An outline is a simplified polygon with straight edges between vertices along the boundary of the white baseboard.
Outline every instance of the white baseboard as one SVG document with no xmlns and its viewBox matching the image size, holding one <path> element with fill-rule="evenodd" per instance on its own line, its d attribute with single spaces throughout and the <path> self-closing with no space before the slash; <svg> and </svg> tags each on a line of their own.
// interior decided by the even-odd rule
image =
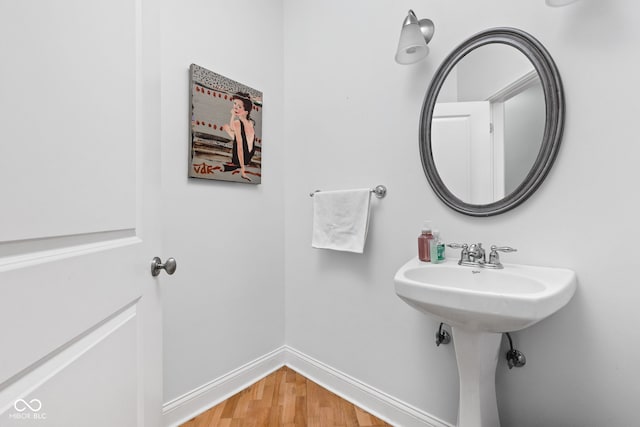
<svg viewBox="0 0 640 427">
<path fill-rule="evenodd" d="M 284 353 L 286 365 L 302 375 L 359 407 L 390 424 L 400 427 L 453 427 L 453 426 L 425 412 L 387 394 L 292 348 L 285 346 L 287 351 Z"/>
<path fill-rule="evenodd" d="M 176 427 L 197 415 L 220 403 L 268 375 L 284 365 L 284 354 L 286 350 L 283 346 L 220 377 L 189 392 L 163 405 L 163 426 L 168 427 Z"/>
<path fill-rule="evenodd" d="M 176 427 L 228 398 L 285 365 L 357 406 L 395 426 L 410 427 L 452 427 L 454 426 L 362 382 L 288 346 L 283 346 L 186 394 L 165 404 L 163 408 L 164 427 Z"/>
</svg>

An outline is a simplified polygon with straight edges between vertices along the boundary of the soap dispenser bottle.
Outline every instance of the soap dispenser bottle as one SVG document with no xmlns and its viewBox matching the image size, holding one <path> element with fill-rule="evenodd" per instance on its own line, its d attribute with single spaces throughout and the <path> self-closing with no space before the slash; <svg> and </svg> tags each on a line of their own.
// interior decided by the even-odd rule
<svg viewBox="0 0 640 427">
<path fill-rule="evenodd" d="M 433 230 L 432 235 L 433 233 L 433 240 L 430 241 L 430 255 L 432 263 L 440 263 L 444 261 L 445 257 L 444 253 L 445 249 L 444 242 L 440 239 L 440 235 L 439 230 Z"/>
<path fill-rule="evenodd" d="M 428 221 L 423 222 L 422 232 L 418 239 L 418 256 L 420 261 L 427 262 L 431 262 L 431 241 L 433 240 L 433 236 L 431 227 L 431 223 Z"/>
</svg>

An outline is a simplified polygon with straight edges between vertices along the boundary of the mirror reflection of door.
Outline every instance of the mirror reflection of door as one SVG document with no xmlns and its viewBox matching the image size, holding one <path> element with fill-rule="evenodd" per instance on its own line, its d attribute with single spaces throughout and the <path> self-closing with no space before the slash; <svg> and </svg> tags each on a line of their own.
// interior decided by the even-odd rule
<svg viewBox="0 0 640 427">
<path fill-rule="evenodd" d="M 494 202 L 507 196 L 522 184 L 531 170 L 540 151 L 545 125 L 545 100 L 541 82 L 529 58 L 513 47 L 499 42 L 480 46 L 460 60 L 449 74 L 439 93 L 433 116 L 432 135 L 434 159 L 442 181 L 453 194 L 466 203 L 485 204 Z M 474 104 L 484 104 L 489 112 L 485 115 L 476 111 L 472 113 L 469 109 Z"/>
<path fill-rule="evenodd" d="M 431 131 L 433 140 L 447 142 L 433 145 L 433 155 L 435 163 L 441 178 L 453 194 L 460 199 L 475 204 L 489 203 L 495 200 L 494 187 L 493 157 L 492 153 L 490 131 L 490 102 L 467 102 L 439 103 L 435 105 Z"/>
</svg>

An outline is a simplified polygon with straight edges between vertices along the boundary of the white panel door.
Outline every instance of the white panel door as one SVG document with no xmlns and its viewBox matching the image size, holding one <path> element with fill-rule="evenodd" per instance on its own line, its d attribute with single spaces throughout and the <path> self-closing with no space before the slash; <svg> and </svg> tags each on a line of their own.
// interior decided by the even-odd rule
<svg viewBox="0 0 640 427">
<path fill-rule="evenodd" d="M 149 262 L 160 251 L 156 202 L 159 195 L 160 135 L 159 9 L 153 0 L 0 1 L 0 257 L 0 426 L 157 426 L 161 424 L 161 324 L 159 279 L 151 277 Z"/>
<path fill-rule="evenodd" d="M 491 142 L 489 102 L 485 101 L 472 102 L 437 103 L 434 109 L 431 133 L 434 161 L 441 177 L 451 192 L 457 197 L 469 203 L 482 204 L 493 202 L 494 198 L 493 155 Z"/>
</svg>

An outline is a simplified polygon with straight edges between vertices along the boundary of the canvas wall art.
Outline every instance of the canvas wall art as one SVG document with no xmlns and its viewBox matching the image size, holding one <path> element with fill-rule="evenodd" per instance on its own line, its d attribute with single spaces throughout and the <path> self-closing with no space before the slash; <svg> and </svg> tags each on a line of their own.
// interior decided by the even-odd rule
<svg viewBox="0 0 640 427">
<path fill-rule="evenodd" d="M 190 154 L 189 177 L 196 178 L 230 181 L 244 183 L 261 184 L 262 148 L 262 111 L 263 105 L 262 92 L 194 64 L 190 68 L 190 99 L 191 103 L 190 116 Z"/>
</svg>

